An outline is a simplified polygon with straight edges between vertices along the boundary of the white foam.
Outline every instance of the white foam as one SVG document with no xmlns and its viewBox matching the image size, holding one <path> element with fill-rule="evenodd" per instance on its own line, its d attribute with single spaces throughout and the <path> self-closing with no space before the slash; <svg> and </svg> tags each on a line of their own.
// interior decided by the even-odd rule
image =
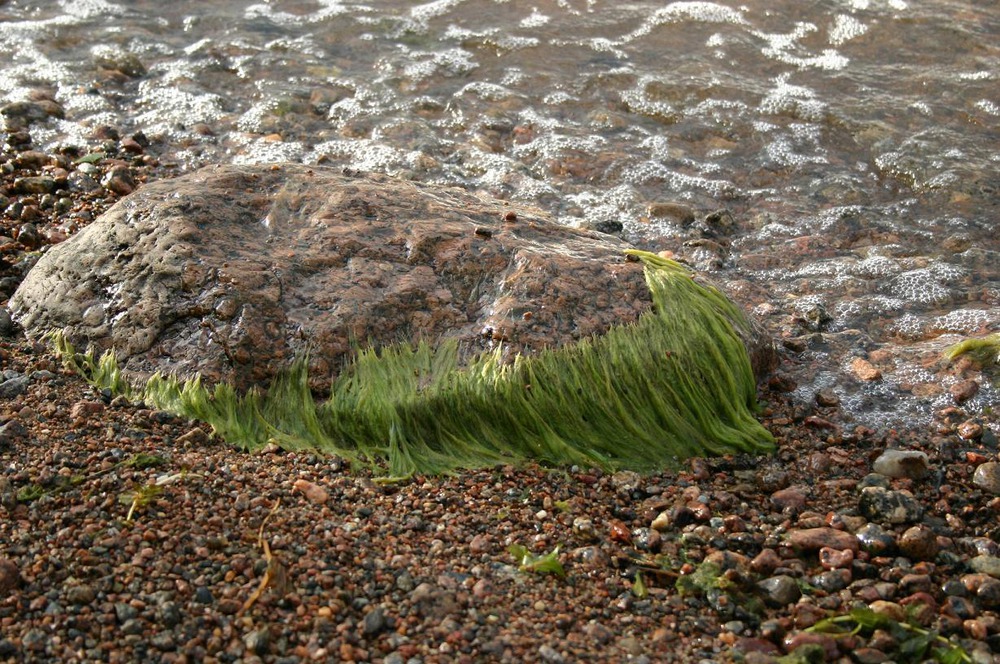
<svg viewBox="0 0 1000 664">
<path fill-rule="evenodd" d="M 790 138 L 786 136 L 779 136 L 765 146 L 764 153 L 776 165 L 784 167 L 796 167 L 811 163 L 818 164 L 828 163 L 828 159 L 824 156 L 819 154 L 804 154 L 800 152 Z"/>
<path fill-rule="evenodd" d="M 952 296 L 951 290 L 942 284 L 932 270 L 925 268 L 921 268 L 900 273 L 890 283 L 889 288 L 891 292 L 912 302 L 935 305 L 947 302 Z"/>
<path fill-rule="evenodd" d="M 989 100 L 983 99 L 976 102 L 975 107 L 993 116 L 1000 116 L 1000 106 Z"/>
<path fill-rule="evenodd" d="M 560 90 L 547 94 L 543 99 L 543 103 L 551 106 L 569 103 L 577 99 L 575 96 L 565 91 Z"/>
<path fill-rule="evenodd" d="M 622 59 L 628 59 L 627 52 L 617 47 L 616 42 L 606 38 L 592 38 L 586 41 L 590 48 L 597 52 L 610 53 L 616 57 Z M 572 45 L 573 41 L 563 41 L 562 43 Z"/>
<path fill-rule="evenodd" d="M 817 122 L 823 119 L 828 105 L 816 98 L 815 92 L 807 87 L 790 84 L 788 80 L 791 74 L 787 72 L 773 80 L 774 87 L 768 93 L 759 105 L 762 113 L 774 115 L 790 115 L 806 120 Z"/>
<path fill-rule="evenodd" d="M 873 255 L 856 262 L 852 269 L 852 273 L 861 276 L 869 278 L 881 278 L 899 273 L 902 269 L 897 261 L 885 256 Z"/>
<path fill-rule="evenodd" d="M 549 23 L 551 19 L 551 17 L 541 13 L 537 7 L 533 7 L 531 14 L 520 21 L 520 27 L 529 29 L 543 26 Z"/>
<path fill-rule="evenodd" d="M 434 1 L 411 8 L 410 15 L 413 19 L 423 24 L 433 18 L 445 15 L 455 7 L 463 3 L 466 0 L 434 0 Z"/>
<path fill-rule="evenodd" d="M 842 14 L 836 16 L 833 24 L 828 31 L 829 41 L 831 45 L 838 46 L 867 32 L 868 27 L 851 16 Z"/>
<path fill-rule="evenodd" d="M 693 2 L 674 2 L 656 11 L 643 22 L 641 26 L 621 39 L 620 43 L 626 43 L 648 34 L 661 25 L 686 21 L 706 23 L 727 23 L 741 25 L 747 24 L 741 11 L 717 3 L 709 2 L 691 1 Z"/>
<path fill-rule="evenodd" d="M 575 194 L 568 195 L 567 199 L 575 203 L 582 209 L 584 222 L 597 223 L 612 220 L 620 221 L 624 223 L 635 222 L 637 218 L 636 210 L 638 209 L 641 198 L 634 188 L 628 185 L 619 185 L 603 191 L 586 191 Z"/>
<path fill-rule="evenodd" d="M 82 19 L 90 19 L 105 16 L 121 16 L 125 11 L 123 7 L 103 0 L 60 0 L 59 5 L 67 15 Z"/>
<path fill-rule="evenodd" d="M 260 138 L 250 138 L 249 140 L 237 141 L 242 143 L 243 152 L 233 157 L 233 164 L 263 164 L 279 162 L 297 162 L 302 160 L 305 154 L 304 146 L 298 141 L 270 141 Z"/>
<path fill-rule="evenodd" d="M 170 135 L 176 135 L 178 126 L 190 126 L 197 123 L 210 123 L 223 117 L 223 99 L 218 95 L 204 92 L 198 93 L 184 91 L 176 87 L 158 87 L 159 81 L 147 81 L 140 82 L 137 107 L 147 109 L 135 117 L 135 121 L 148 132 Z"/>
<path fill-rule="evenodd" d="M 827 70 L 840 70 L 845 68 L 849 62 L 848 58 L 841 55 L 833 49 L 826 49 L 818 55 L 800 55 L 796 53 L 802 50 L 798 43 L 803 38 L 818 29 L 816 25 L 808 22 L 798 22 L 791 33 L 783 34 L 775 34 L 753 31 L 752 34 L 764 40 L 767 45 L 761 50 L 765 56 L 801 68 L 813 68 Z"/>
<path fill-rule="evenodd" d="M 733 183 L 727 180 L 715 179 L 679 172 L 658 161 L 652 160 L 647 160 L 627 165 L 620 176 L 623 181 L 633 184 L 665 183 L 670 189 L 681 191 L 687 189 L 695 189 L 703 191 L 715 196 L 728 196 L 736 194 L 739 190 Z"/>
<path fill-rule="evenodd" d="M 237 120 L 236 124 L 237 128 L 241 131 L 253 133 L 262 133 L 264 130 L 264 122 L 265 118 L 272 114 L 274 110 L 277 106 L 277 102 L 273 100 L 267 100 L 255 103 Z"/>
<path fill-rule="evenodd" d="M 499 85 L 483 81 L 476 81 L 463 86 L 456 94 L 456 96 L 467 95 L 475 96 L 487 101 L 499 101 L 512 97 L 513 93 L 509 88 Z"/>
<path fill-rule="evenodd" d="M 277 25 L 297 25 L 317 23 L 338 15 L 353 11 L 355 8 L 342 5 L 342 0 L 318 0 L 319 9 L 306 14 L 294 14 L 275 10 L 268 4 L 254 4 L 245 8 L 244 15 L 246 19 L 265 18 Z"/>
<path fill-rule="evenodd" d="M 479 66 L 475 61 L 471 53 L 461 48 L 453 48 L 434 52 L 414 52 L 410 55 L 413 61 L 404 67 L 403 74 L 414 81 L 419 81 L 435 76 L 453 77 L 466 75 Z"/>
<path fill-rule="evenodd" d="M 356 139 L 330 141 L 318 144 L 304 159 L 309 162 L 318 161 L 320 157 L 344 162 L 346 166 L 357 170 L 377 172 L 392 174 L 398 171 L 409 167 L 411 162 L 409 153 L 369 139 Z"/>
<path fill-rule="evenodd" d="M 945 314 L 934 318 L 930 321 L 930 328 L 937 330 L 962 334 L 971 334 L 1000 321 L 1000 315 L 995 311 L 976 309 L 956 309 Z"/>
</svg>

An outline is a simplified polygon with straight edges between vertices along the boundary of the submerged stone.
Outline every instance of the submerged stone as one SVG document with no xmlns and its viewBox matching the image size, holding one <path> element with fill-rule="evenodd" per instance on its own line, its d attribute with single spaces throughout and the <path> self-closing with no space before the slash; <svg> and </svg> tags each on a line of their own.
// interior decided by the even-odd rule
<svg viewBox="0 0 1000 664">
<path fill-rule="evenodd" d="M 470 354 L 503 345 L 506 353 L 532 353 L 605 333 L 613 325 L 632 322 L 651 306 L 641 264 L 626 261 L 627 244 L 615 237 L 563 227 L 538 210 L 480 198 L 464 191 L 320 167 L 286 164 L 278 166 L 215 166 L 178 178 L 149 184 L 123 200 L 72 239 L 48 250 L 12 297 L 11 310 L 31 337 L 60 329 L 77 348 L 113 349 L 126 375 L 142 378 L 156 371 L 187 377 L 200 373 L 208 383 L 227 382 L 241 390 L 266 384 L 295 357 L 309 351 L 312 386 L 323 391 L 357 347 L 456 337 Z M 745 339 L 758 373 L 769 368 L 774 355 L 768 339 L 756 336 Z"/>
</svg>

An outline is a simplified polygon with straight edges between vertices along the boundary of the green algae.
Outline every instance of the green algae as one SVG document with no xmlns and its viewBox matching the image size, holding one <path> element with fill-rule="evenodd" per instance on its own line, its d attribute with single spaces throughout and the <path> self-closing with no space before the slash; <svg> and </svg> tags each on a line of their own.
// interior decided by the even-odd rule
<svg viewBox="0 0 1000 664">
<path fill-rule="evenodd" d="M 965 355 L 970 357 L 983 367 L 1000 364 L 1000 333 L 995 333 L 984 337 L 967 339 L 951 346 L 944 353 L 946 359 L 952 361 L 961 356 Z"/>
<path fill-rule="evenodd" d="M 772 450 L 773 439 L 754 417 L 757 387 L 743 340 L 749 324 L 742 312 L 714 288 L 696 282 L 687 267 L 647 252 L 629 251 L 642 264 L 655 306 L 634 323 L 614 327 L 604 335 L 503 363 L 500 349 L 463 362 L 457 341 L 359 350 L 353 362 L 332 384 L 329 399 L 317 404 L 308 386 L 307 357 L 298 358 L 267 390 L 238 394 L 229 384 L 206 387 L 198 380 L 155 375 L 142 387 L 128 384 L 112 354 L 77 353 L 63 336 L 54 335 L 57 352 L 91 383 L 186 417 L 205 421 L 229 444 L 253 451 L 270 442 L 290 450 L 316 450 L 369 464 L 396 477 L 535 460 L 543 464 L 651 471 L 668 467 L 687 457 Z"/>
</svg>

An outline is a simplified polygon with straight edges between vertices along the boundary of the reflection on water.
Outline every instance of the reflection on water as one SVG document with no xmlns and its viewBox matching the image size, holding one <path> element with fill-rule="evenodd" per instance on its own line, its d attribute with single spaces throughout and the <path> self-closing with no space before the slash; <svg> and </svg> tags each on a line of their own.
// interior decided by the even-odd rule
<svg viewBox="0 0 1000 664">
<path fill-rule="evenodd" d="M 630 3 L 589 0 L 438 0 L 419 5 L 399 0 L 220 2 L 205 4 L 67 0 L 0 4 L 0 87 L 7 101 L 25 98 L 37 87 L 53 90 L 67 117 L 31 129 L 36 146 L 94 145 L 93 129 L 105 124 L 139 131 L 170 146 L 168 157 L 186 168 L 211 162 L 287 160 L 334 164 L 457 185 L 539 205 L 570 225 L 623 221 L 627 238 L 651 248 L 671 250 L 702 269 L 713 271 L 781 337 L 797 337 L 799 394 L 807 402 L 819 387 L 834 388 L 857 420 L 879 426 L 924 419 L 929 410 L 951 404 L 948 383 L 927 360 L 956 335 L 978 335 L 1000 326 L 1000 264 L 995 237 L 1000 165 L 1000 10 L 985 2 L 868 0 Z M 866 357 L 883 372 L 880 381 L 860 381 L 851 361 Z M 986 381 L 969 410 L 1000 402 Z M 723 207 L 733 216 L 703 218 Z"/>
</svg>

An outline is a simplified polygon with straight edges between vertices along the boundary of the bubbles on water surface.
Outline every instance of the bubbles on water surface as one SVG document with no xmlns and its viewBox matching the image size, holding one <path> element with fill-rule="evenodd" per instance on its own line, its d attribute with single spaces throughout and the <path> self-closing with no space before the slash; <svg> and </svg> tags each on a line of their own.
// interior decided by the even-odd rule
<svg viewBox="0 0 1000 664">
<path fill-rule="evenodd" d="M 59 4 L 65 13 L 80 19 L 89 19 L 100 17 L 120 16 L 125 13 L 125 9 L 121 6 L 104 0 L 60 0 Z"/>
<path fill-rule="evenodd" d="M 887 288 L 892 293 L 912 302 L 923 304 L 936 305 L 944 304 L 951 299 L 953 293 L 931 269 L 921 268 L 900 273 L 890 281 Z"/>
<path fill-rule="evenodd" d="M 520 21 L 520 27 L 525 28 L 537 28 L 545 25 L 551 21 L 551 17 L 541 13 L 536 7 L 533 7 L 531 14 Z"/>
<path fill-rule="evenodd" d="M 643 23 L 640 27 L 621 38 L 621 42 L 630 42 L 649 34 L 657 27 L 666 24 L 688 21 L 706 23 L 720 23 L 745 24 L 746 21 L 740 11 L 717 3 L 692 1 L 690 2 L 674 2 L 653 12 Z"/>
<path fill-rule="evenodd" d="M 829 43 L 835 46 L 839 46 L 848 41 L 864 34 L 868 31 L 868 27 L 850 15 L 840 14 L 834 18 L 834 23 L 830 28 L 828 32 Z"/>
<path fill-rule="evenodd" d="M 264 18 L 278 25 L 293 25 L 317 23 L 338 15 L 352 11 L 351 7 L 346 7 L 341 0 L 317 0 L 318 8 L 306 13 L 294 13 L 277 10 L 271 5 L 279 3 L 265 3 L 249 5 L 244 11 L 245 18 L 249 20 Z"/>
<path fill-rule="evenodd" d="M 945 314 L 934 317 L 930 322 L 928 327 L 936 331 L 956 333 L 969 335 L 985 329 L 990 325 L 1000 322 L 1000 312 L 977 309 L 970 309 L 965 308 L 954 310 Z"/>
</svg>

